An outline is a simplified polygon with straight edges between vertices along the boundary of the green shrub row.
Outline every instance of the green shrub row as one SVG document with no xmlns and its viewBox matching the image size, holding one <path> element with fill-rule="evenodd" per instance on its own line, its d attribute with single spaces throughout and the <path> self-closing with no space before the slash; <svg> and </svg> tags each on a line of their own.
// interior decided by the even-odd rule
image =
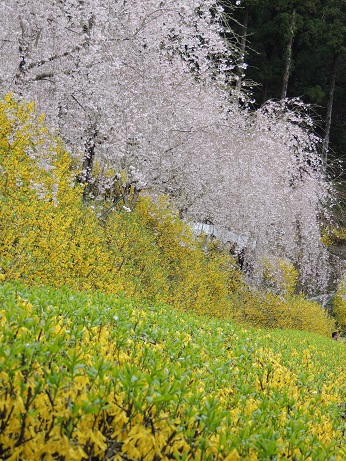
<svg viewBox="0 0 346 461">
<path fill-rule="evenodd" d="M 346 353 L 343 345 L 317 335 L 285 331 L 258 331 L 237 327 L 227 321 L 195 316 L 165 307 L 141 304 L 102 293 L 82 294 L 65 289 L 29 288 L 16 284 L 4 284 L 0 290 L 0 460 L 60 460 L 183 460 L 341 460 L 345 459 L 345 377 Z"/>
</svg>

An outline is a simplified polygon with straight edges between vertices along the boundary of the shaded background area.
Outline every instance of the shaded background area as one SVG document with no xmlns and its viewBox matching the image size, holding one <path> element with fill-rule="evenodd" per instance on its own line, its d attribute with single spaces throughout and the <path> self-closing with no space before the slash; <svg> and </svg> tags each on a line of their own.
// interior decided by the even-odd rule
<svg viewBox="0 0 346 461">
<path fill-rule="evenodd" d="M 328 171 L 335 182 L 346 181 L 346 0 L 302 0 L 298 1 L 288 0 L 232 0 L 223 2 L 226 12 L 232 12 L 233 19 L 229 19 L 229 26 L 239 34 L 243 43 L 244 56 L 240 58 L 240 77 L 250 82 L 255 102 L 255 106 L 259 106 L 269 99 L 279 99 L 283 97 L 300 97 L 304 102 L 312 104 L 318 134 L 323 138 L 328 149 L 327 154 L 320 152 L 327 160 Z M 244 61 L 247 65 L 246 69 L 241 71 L 241 66 Z"/>
</svg>

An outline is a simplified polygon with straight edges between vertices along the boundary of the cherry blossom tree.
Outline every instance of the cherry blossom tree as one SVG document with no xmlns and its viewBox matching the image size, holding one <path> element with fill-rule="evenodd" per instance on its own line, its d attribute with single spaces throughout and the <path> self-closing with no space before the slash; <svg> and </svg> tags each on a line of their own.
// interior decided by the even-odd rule
<svg viewBox="0 0 346 461">
<path fill-rule="evenodd" d="M 312 134 L 300 102 L 268 103 L 255 113 L 246 105 L 247 96 L 239 91 L 237 72 L 241 50 L 236 40 L 232 43 L 224 38 L 223 10 L 216 0 L 55 0 L 48 5 L 37 0 L 2 0 L 0 13 L 4 19 L 0 35 L 3 66 L 0 75 L 1 92 L 13 92 L 20 97 L 35 101 L 39 110 L 45 113 L 49 125 L 57 130 L 82 167 L 81 181 L 87 184 L 86 195 L 102 196 L 120 180 L 119 171 L 128 171 L 129 182 L 139 191 L 145 186 L 150 193 L 167 193 L 173 198 L 183 218 L 193 222 L 210 221 L 221 227 L 245 235 L 254 244 L 247 256 L 255 274 L 260 273 L 261 261 L 269 255 L 288 257 L 300 267 L 303 283 L 310 287 L 326 285 L 326 253 L 320 243 L 318 218 L 322 203 L 328 195 L 325 179 L 316 154 L 318 141 Z"/>
</svg>

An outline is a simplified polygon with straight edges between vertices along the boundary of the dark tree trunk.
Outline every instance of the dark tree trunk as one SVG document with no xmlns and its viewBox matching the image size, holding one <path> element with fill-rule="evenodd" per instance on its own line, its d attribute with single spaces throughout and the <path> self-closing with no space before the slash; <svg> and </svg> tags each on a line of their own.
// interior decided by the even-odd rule
<svg viewBox="0 0 346 461">
<path fill-rule="evenodd" d="M 289 37 L 286 50 L 286 58 L 284 75 L 281 95 L 281 99 L 286 98 L 289 79 L 291 70 L 292 60 L 292 49 L 296 28 L 296 11 L 297 10 L 293 9 L 289 34 Z"/>
<path fill-rule="evenodd" d="M 97 128 L 93 127 L 92 131 L 85 144 L 85 153 L 82 166 L 82 171 L 80 177 L 80 183 L 85 184 L 85 188 L 83 194 L 83 199 L 86 200 L 91 190 L 91 183 L 93 167 L 94 160 L 95 154 L 95 145 L 98 132 Z"/>
<path fill-rule="evenodd" d="M 327 109 L 325 123 L 325 135 L 323 140 L 322 151 L 322 158 L 327 165 L 330 134 L 332 117 L 333 106 L 335 87 L 336 78 L 338 61 L 338 54 L 334 52 L 332 63 L 328 96 Z"/>
<path fill-rule="evenodd" d="M 249 13 L 249 9 L 246 5 L 245 10 L 243 25 L 243 30 L 241 40 L 240 53 L 240 58 L 238 72 L 239 79 L 237 80 L 236 87 L 236 95 L 238 96 L 241 90 L 242 83 L 244 70 L 243 68 L 245 61 L 245 55 L 246 47 L 247 35 L 248 25 Z"/>
<path fill-rule="evenodd" d="M 268 99 L 268 96 L 269 84 L 268 80 L 266 80 L 263 85 L 262 100 L 263 105 Z"/>
</svg>

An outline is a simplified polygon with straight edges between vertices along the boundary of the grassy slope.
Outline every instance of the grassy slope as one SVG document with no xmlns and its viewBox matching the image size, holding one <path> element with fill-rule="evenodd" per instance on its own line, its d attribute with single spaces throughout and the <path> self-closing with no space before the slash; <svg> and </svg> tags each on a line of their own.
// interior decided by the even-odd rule
<svg viewBox="0 0 346 461">
<path fill-rule="evenodd" d="M 228 322 L 205 317 L 198 317 L 159 306 L 139 305 L 104 294 L 82 294 L 66 290 L 26 288 L 20 285 L 6 284 L 0 288 L 0 458 L 4 460 L 72 459 L 109 460 L 207 459 L 248 460 L 262 459 L 319 460 L 345 459 L 344 422 L 346 383 L 344 372 L 346 361 L 346 345 L 333 342 L 327 338 L 303 332 L 244 329 Z"/>
</svg>

